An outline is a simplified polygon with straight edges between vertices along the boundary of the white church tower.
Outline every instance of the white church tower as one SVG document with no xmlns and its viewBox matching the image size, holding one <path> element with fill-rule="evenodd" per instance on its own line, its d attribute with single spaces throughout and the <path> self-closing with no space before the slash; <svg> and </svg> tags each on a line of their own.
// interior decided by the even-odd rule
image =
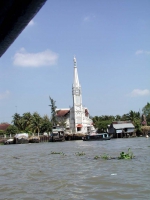
<svg viewBox="0 0 150 200">
<path fill-rule="evenodd" d="M 74 81 L 72 87 L 73 104 L 74 116 L 74 120 L 75 132 L 82 132 L 83 124 L 82 126 L 83 122 L 83 117 L 82 100 L 81 87 L 79 81 L 77 69 L 77 64 L 75 56 L 73 60 L 74 64 Z"/>
<path fill-rule="evenodd" d="M 66 124 L 66 128 L 70 130 L 73 134 L 84 133 L 94 132 L 95 130 L 92 119 L 90 119 L 89 113 L 88 109 L 82 106 L 82 98 L 81 87 L 79 81 L 77 69 L 77 62 L 75 56 L 73 60 L 74 66 L 74 73 L 72 89 L 73 105 L 73 107 L 71 108 L 65 108 L 57 109 L 56 112 L 57 119 L 58 121 L 65 120 Z"/>
<path fill-rule="evenodd" d="M 73 106 L 70 110 L 70 128 L 75 134 L 78 133 L 86 133 L 91 132 L 95 130 L 93 126 L 93 122 L 92 121 L 89 117 L 89 113 L 88 109 L 82 106 L 82 96 L 81 87 L 79 81 L 77 69 L 77 62 L 75 56 L 73 60 L 74 64 L 74 79 L 72 87 L 73 105 Z"/>
</svg>

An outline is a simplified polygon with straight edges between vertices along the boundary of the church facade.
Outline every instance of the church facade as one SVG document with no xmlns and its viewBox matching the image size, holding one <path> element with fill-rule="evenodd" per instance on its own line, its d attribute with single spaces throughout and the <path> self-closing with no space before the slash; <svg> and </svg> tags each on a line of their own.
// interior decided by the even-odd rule
<svg viewBox="0 0 150 200">
<path fill-rule="evenodd" d="M 66 129 L 71 131 L 71 132 L 75 134 L 82 133 L 87 133 L 95 131 L 95 128 L 94 128 L 92 119 L 90 119 L 88 109 L 82 105 L 82 95 L 81 86 L 79 82 L 78 74 L 77 69 L 77 64 L 75 56 L 73 60 L 74 64 L 74 79 L 72 87 L 73 106 L 72 108 L 68 108 L 56 109 L 56 114 L 57 120 L 60 125 L 63 124 L 65 124 Z"/>
</svg>

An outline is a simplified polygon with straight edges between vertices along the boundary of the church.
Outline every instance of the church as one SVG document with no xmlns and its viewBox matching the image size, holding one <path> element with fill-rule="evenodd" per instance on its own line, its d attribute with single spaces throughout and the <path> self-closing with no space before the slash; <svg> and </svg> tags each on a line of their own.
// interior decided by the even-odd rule
<svg viewBox="0 0 150 200">
<path fill-rule="evenodd" d="M 82 106 L 82 97 L 81 86 L 79 82 L 78 74 L 77 69 L 77 64 L 75 56 L 73 60 L 74 66 L 74 78 L 72 88 L 73 106 L 72 108 L 66 108 L 56 109 L 56 118 L 59 124 L 61 125 L 62 123 L 66 125 L 65 126 L 66 130 L 67 130 L 74 134 L 83 133 L 90 133 L 95 131 L 95 128 L 94 128 L 92 119 L 90 119 L 89 114 L 89 112 L 87 108 Z"/>
</svg>

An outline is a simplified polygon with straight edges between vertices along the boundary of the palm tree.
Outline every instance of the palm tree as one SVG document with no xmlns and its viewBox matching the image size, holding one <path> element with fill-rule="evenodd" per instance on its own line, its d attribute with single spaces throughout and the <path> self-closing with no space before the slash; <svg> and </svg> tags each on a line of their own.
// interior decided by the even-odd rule
<svg viewBox="0 0 150 200">
<path fill-rule="evenodd" d="M 19 129 L 17 130 L 22 130 L 22 126 L 21 117 L 18 113 L 16 113 L 12 116 L 13 118 L 12 123 Z"/>
<path fill-rule="evenodd" d="M 116 115 L 115 118 L 116 121 L 121 121 L 121 116 L 120 115 Z"/>
<path fill-rule="evenodd" d="M 32 116 L 30 112 L 26 112 L 28 113 L 24 113 L 22 117 L 22 122 L 24 129 L 25 130 L 30 127 L 32 120 Z"/>
<path fill-rule="evenodd" d="M 36 112 L 34 112 L 32 116 L 31 128 L 34 133 L 38 133 L 39 136 L 39 134 L 41 125 L 42 119 L 40 115 Z"/>
<path fill-rule="evenodd" d="M 139 114 L 139 112 L 137 113 L 131 110 L 127 115 L 127 119 L 129 120 L 135 125 L 137 119 L 139 119 L 140 112 Z"/>
</svg>

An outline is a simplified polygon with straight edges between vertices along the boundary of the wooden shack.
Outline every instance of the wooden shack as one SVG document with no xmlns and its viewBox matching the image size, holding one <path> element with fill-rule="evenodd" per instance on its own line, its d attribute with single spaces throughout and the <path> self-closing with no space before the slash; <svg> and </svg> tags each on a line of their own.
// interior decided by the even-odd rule
<svg viewBox="0 0 150 200">
<path fill-rule="evenodd" d="M 120 138 L 133 136 L 133 135 L 135 128 L 131 121 L 115 121 L 111 123 L 108 127 L 108 133 L 111 137 L 116 138 Z"/>
</svg>

